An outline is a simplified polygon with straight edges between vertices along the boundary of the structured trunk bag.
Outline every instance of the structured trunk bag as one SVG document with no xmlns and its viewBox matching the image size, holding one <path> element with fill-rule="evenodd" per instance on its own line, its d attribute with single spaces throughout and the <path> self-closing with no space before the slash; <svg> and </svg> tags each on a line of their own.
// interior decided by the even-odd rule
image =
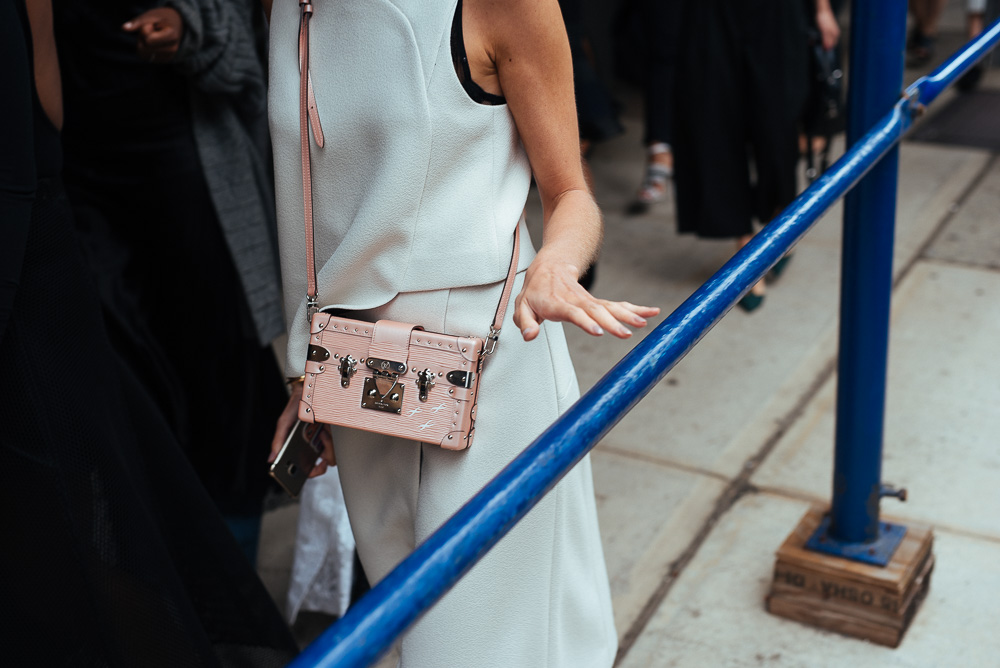
<svg viewBox="0 0 1000 668">
<path fill-rule="evenodd" d="M 314 250 L 309 131 L 310 123 L 318 146 L 322 147 L 324 141 L 309 77 L 308 25 L 313 6 L 303 2 L 299 38 L 300 84 L 300 132 L 307 266 L 307 298 L 310 335 L 299 416 L 301 421 L 339 425 L 437 445 L 455 451 L 469 447 L 473 440 L 478 392 L 486 357 L 495 350 L 518 264 L 519 230 L 515 228 L 512 258 L 498 307 L 486 338 L 466 337 L 425 331 L 420 325 L 385 320 L 366 322 L 319 310 Z"/>
</svg>

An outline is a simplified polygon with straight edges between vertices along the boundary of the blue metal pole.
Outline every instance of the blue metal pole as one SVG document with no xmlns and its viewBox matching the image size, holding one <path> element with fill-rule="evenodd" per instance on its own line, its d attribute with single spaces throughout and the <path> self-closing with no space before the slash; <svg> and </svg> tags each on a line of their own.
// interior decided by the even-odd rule
<svg viewBox="0 0 1000 668">
<path fill-rule="evenodd" d="M 842 543 L 868 543 L 880 538 L 879 507 L 893 252 L 898 166 L 898 147 L 894 147 L 846 197 L 844 219 L 839 356 L 833 494 L 829 536 Z M 854 0 L 852 4 L 851 47 L 848 111 L 848 142 L 852 145 L 898 102 L 902 90 L 907 0 Z"/>
</svg>

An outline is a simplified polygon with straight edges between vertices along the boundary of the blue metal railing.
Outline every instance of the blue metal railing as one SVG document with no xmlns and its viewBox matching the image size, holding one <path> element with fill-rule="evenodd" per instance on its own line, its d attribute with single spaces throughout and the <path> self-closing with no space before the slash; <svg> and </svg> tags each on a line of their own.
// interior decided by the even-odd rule
<svg viewBox="0 0 1000 668">
<path fill-rule="evenodd" d="M 389 649 L 393 641 L 441 597 L 659 381 L 810 228 L 831 205 L 855 185 L 887 153 L 896 146 L 922 105 L 930 102 L 1000 41 L 1000 20 L 936 70 L 907 89 L 906 96 L 829 169 L 633 349 L 538 438 L 339 620 L 289 665 L 295 668 L 318 667 L 359 668 L 370 665 Z"/>
</svg>

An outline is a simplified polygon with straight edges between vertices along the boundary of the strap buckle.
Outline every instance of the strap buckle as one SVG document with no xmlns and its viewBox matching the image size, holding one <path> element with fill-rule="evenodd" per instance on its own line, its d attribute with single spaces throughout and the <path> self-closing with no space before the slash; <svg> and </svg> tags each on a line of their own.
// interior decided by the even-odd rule
<svg viewBox="0 0 1000 668">
<path fill-rule="evenodd" d="M 495 328 L 491 325 L 490 330 L 485 342 L 484 347 L 483 355 L 486 356 L 493 354 L 496 348 L 501 329 Z"/>
<path fill-rule="evenodd" d="M 303 15 L 309 15 L 313 14 L 313 7 L 312 3 L 307 0 L 301 0 L 300 5 Z"/>
<path fill-rule="evenodd" d="M 307 308 L 306 312 L 307 320 L 307 326 L 311 327 L 313 316 L 319 311 L 318 300 L 318 295 L 312 296 L 307 295 Z"/>
</svg>

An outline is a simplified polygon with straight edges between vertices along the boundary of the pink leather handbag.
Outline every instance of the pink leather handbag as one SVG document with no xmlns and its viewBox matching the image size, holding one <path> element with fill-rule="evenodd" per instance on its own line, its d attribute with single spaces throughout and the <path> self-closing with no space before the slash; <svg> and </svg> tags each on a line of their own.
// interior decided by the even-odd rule
<svg viewBox="0 0 1000 668">
<path fill-rule="evenodd" d="M 300 83 L 300 132 L 307 262 L 307 296 L 310 336 L 299 417 L 301 421 L 334 424 L 434 444 L 457 451 L 472 445 L 478 391 L 485 360 L 495 349 L 517 269 L 520 238 L 516 227 L 511 264 L 489 333 L 485 338 L 465 337 L 425 331 L 419 325 L 383 320 L 374 323 L 337 316 L 319 310 L 314 252 L 309 131 L 310 122 L 318 147 L 324 143 L 309 75 L 308 25 L 313 5 L 300 2 L 302 10 L 299 38 Z"/>
</svg>

